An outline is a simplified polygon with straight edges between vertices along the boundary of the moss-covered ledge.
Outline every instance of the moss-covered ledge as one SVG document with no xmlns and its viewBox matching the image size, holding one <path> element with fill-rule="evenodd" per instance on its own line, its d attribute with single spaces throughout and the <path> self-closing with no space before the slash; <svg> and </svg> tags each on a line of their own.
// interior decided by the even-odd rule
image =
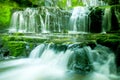
<svg viewBox="0 0 120 80">
<path fill-rule="evenodd" d="M 64 35 L 59 34 L 47 35 L 49 34 L 36 35 L 32 36 L 34 35 L 17 34 L 0 34 L 1 44 L 0 43 L 1 48 L 0 49 L 4 49 L 8 50 L 9 54 L 9 55 L 17 57 L 15 56 L 28 56 L 29 52 L 36 46 L 42 43 L 46 43 L 63 44 L 70 44 L 79 43 L 83 45 L 83 46 L 88 45 L 93 46 L 97 43 L 108 47 L 118 55 L 120 54 L 120 35 L 118 34 L 62 34 Z M 5 54 L 4 51 L 3 54 Z"/>
</svg>

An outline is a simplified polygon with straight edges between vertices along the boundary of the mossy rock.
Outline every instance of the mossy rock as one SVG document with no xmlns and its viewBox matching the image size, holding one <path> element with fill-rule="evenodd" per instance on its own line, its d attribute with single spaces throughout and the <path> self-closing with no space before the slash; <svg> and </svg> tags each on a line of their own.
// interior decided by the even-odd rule
<svg viewBox="0 0 120 80">
<path fill-rule="evenodd" d="M 101 25 L 102 27 L 102 18 L 104 11 L 104 9 L 97 7 L 95 8 L 93 8 L 90 14 L 89 14 L 91 22 L 90 25 L 90 30 L 89 31 L 93 33 L 100 33 L 102 30 Z"/>
<path fill-rule="evenodd" d="M 107 40 L 103 39 L 99 39 L 98 38 L 97 43 L 101 44 L 110 48 L 111 48 L 115 53 L 117 48 L 120 44 L 120 39 L 105 39 Z"/>
</svg>

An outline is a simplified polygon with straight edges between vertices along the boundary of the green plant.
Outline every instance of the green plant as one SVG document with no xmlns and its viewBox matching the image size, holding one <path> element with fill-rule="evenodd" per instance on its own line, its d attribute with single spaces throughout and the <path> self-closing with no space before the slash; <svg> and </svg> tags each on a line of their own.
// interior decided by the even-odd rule
<svg viewBox="0 0 120 80">
<path fill-rule="evenodd" d="M 11 13 L 13 8 L 18 6 L 17 5 L 16 3 L 2 2 L 4 3 L 0 2 L 0 29 L 2 29 L 9 26 Z"/>
</svg>

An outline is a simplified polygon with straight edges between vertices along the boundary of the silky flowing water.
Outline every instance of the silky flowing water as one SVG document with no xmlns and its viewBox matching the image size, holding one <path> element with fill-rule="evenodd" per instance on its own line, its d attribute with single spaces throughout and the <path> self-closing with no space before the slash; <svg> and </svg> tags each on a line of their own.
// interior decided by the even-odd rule
<svg viewBox="0 0 120 80">
<path fill-rule="evenodd" d="M 119 76 L 117 76 L 115 63 L 114 60 L 115 58 L 113 53 L 106 47 L 100 45 L 96 45 L 96 47 L 84 46 L 83 47 L 78 44 L 61 45 L 49 44 L 40 44 L 34 49 L 33 49 L 28 57 L 29 58 L 13 59 L 15 60 L 1 61 L 0 64 L 0 80 L 119 80 L 120 78 Z"/>
<path fill-rule="evenodd" d="M 83 4 L 83 6 L 77 6 L 73 8 L 70 9 L 68 8 L 72 6 L 72 0 L 67 0 L 66 3 L 66 9 L 62 9 L 58 7 L 54 6 L 47 6 L 47 4 L 56 5 L 55 3 L 57 3 L 57 0 L 54 0 L 52 3 L 52 0 L 45 0 L 45 2 L 46 6 L 34 8 L 30 8 L 30 7 L 15 11 L 13 13 L 11 17 L 11 19 L 9 31 L 11 33 L 19 32 L 20 33 L 62 33 L 67 32 L 71 34 L 72 33 L 76 34 L 81 33 L 83 33 L 82 34 L 91 32 L 90 30 L 90 26 L 91 22 L 92 22 L 90 18 L 90 14 L 96 7 L 101 6 L 106 6 L 108 5 L 102 0 L 81 0 L 81 1 Z M 107 9 L 103 10 L 103 14 L 102 16 L 98 15 L 100 16 L 98 17 L 102 17 L 101 33 L 102 32 L 106 33 L 105 32 L 110 30 L 111 28 L 111 21 L 110 23 L 111 17 L 111 13 L 110 15 L 111 8 L 105 8 Z M 81 2 L 79 1 L 78 1 L 79 3 Z M 96 25 L 95 26 L 96 28 Z M 107 26 L 109 27 L 106 27 Z"/>
<path fill-rule="evenodd" d="M 109 49 L 107 47 L 96 44 L 96 46 L 95 47 L 91 46 L 83 46 L 80 44 L 50 44 L 45 43 L 38 45 L 36 48 L 31 51 L 30 55 L 26 58 L 22 58 L 10 60 L 0 61 L 0 80 L 120 80 L 120 78 L 117 74 L 115 59 L 114 53 Z M 27 8 L 23 9 L 13 12 L 12 16 L 11 17 L 11 21 L 9 31 L 11 33 L 30 33 L 39 34 L 43 37 L 45 37 L 45 35 L 40 34 L 43 33 L 47 33 L 47 36 L 58 32 L 60 37 L 63 32 L 69 34 L 67 35 L 74 34 L 85 34 L 90 32 L 90 25 L 91 23 L 90 14 L 96 7 L 101 6 L 105 6 L 109 5 L 102 0 L 78 0 L 83 2 L 83 6 L 77 6 L 72 9 L 68 8 L 72 6 L 72 0 L 67 0 L 65 9 L 63 9 L 56 7 L 59 0 L 45 0 L 45 6 L 37 8 Z M 103 33 L 105 33 L 111 29 L 111 9 L 112 8 L 108 7 L 103 11 L 101 28 Z M 76 43 L 76 40 L 72 40 L 72 41 Z M 116 17 L 118 15 L 117 11 L 116 13 Z"/>
</svg>

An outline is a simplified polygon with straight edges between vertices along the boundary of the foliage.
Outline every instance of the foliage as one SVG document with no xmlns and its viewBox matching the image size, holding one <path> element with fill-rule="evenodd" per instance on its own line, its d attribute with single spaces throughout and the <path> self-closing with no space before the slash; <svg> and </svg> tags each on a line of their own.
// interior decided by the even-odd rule
<svg viewBox="0 0 120 80">
<path fill-rule="evenodd" d="M 24 57 L 28 56 L 30 52 L 33 48 L 34 47 L 34 43 L 30 43 L 26 42 L 23 38 L 18 37 L 17 35 L 13 36 L 4 35 L 0 35 L 2 42 L 4 48 L 9 50 L 9 55 L 8 53 L 9 56 L 20 57 Z M 34 40 L 33 39 L 33 41 L 34 41 Z M 2 52 L 2 54 L 3 54 L 3 53 Z"/>
<path fill-rule="evenodd" d="M 8 26 L 9 25 L 11 13 L 13 8 L 17 7 L 17 5 L 18 4 L 14 3 L 2 2 L 4 3 L 0 2 L 0 29 L 2 29 Z"/>
<path fill-rule="evenodd" d="M 71 7 L 80 6 L 84 4 L 79 0 L 71 0 L 71 6 L 67 5 L 67 0 L 59 0 L 58 3 L 58 7 L 62 8 Z"/>
<path fill-rule="evenodd" d="M 44 1 L 46 0 L 28 0 L 32 3 L 33 7 L 35 5 L 40 6 L 44 6 Z"/>
<path fill-rule="evenodd" d="M 10 0 L 10 2 L 15 2 L 21 7 L 31 6 L 33 4 L 28 0 Z"/>
<path fill-rule="evenodd" d="M 16 56 L 14 57 L 21 56 L 25 56 L 26 55 L 24 51 L 25 51 L 25 43 L 23 42 L 18 41 L 20 42 L 12 41 L 10 41 L 10 43 L 9 41 L 7 45 L 10 51 L 11 56 Z"/>
<path fill-rule="evenodd" d="M 120 0 L 103 0 L 110 5 L 113 5 L 120 4 Z"/>
</svg>

